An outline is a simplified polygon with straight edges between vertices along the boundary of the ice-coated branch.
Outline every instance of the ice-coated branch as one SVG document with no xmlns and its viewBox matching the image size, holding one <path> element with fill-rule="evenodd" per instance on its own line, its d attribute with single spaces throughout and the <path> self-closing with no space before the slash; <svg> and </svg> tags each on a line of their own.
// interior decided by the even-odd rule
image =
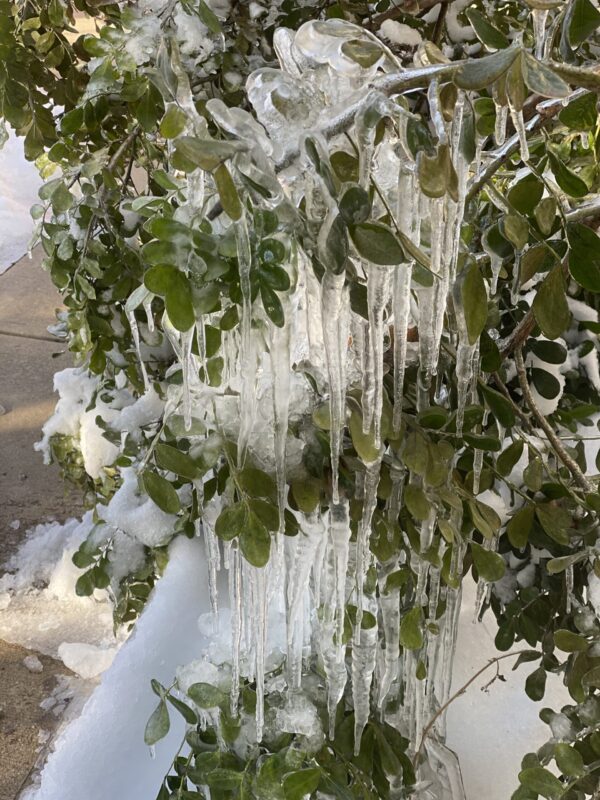
<svg viewBox="0 0 600 800">
<path fill-rule="evenodd" d="M 525 402 L 535 417 L 539 425 L 545 433 L 552 447 L 557 455 L 570 472 L 577 485 L 587 493 L 594 492 L 594 486 L 586 477 L 576 462 L 569 454 L 549 422 L 542 414 L 536 404 L 530 389 L 525 367 L 521 344 L 515 349 L 515 363 L 520 386 Z"/>
<path fill-rule="evenodd" d="M 466 202 L 474 198 L 483 188 L 487 183 L 521 146 L 519 135 L 516 133 L 501 147 L 496 151 L 488 165 L 475 177 L 467 193 Z M 564 100 L 569 102 L 587 93 L 588 89 L 578 89 L 565 98 L 547 100 L 537 105 L 537 112 L 525 125 L 525 133 L 530 134 L 536 132 L 552 121 L 555 117 L 564 107 Z"/>
</svg>

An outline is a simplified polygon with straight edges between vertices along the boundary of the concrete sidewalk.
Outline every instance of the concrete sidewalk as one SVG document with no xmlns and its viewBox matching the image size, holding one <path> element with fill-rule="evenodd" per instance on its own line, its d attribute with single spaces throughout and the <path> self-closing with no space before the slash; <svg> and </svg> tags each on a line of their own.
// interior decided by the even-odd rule
<svg viewBox="0 0 600 800">
<path fill-rule="evenodd" d="M 53 375 L 57 371 L 71 365 L 71 358 L 64 345 L 49 335 L 46 328 L 55 321 L 55 309 L 61 306 L 61 298 L 40 265 L 42 254 L 38 248 L 31 260 L 26 256 L 0 277 L 0 405 L 4 411 L 0 415 L 0 575 L 5 563 L 16 550 L 29 528 L 50 518 L 61 520 L 81 514 L 81 500 L 76 491 L 63 484 L 58 466 L 44 466 L 41 454 L 33 451 L 33 445 L 40 437 L 41 426 L 52 412 L 56 399 L 53 390 Z M 62 663 L 40 655 L 43 672 L 30 672 L 23 663 L 23 658 L 30 653 L 25 649 L 0 641 L 0 800 L 14 800 L 35 764 L 38 754 L 40 732 L 51 734 L 60 721 L 49 712 L 44 712 L 38 705 L 55 689 L 56 675 L 69 673 Z"/>
</svg>

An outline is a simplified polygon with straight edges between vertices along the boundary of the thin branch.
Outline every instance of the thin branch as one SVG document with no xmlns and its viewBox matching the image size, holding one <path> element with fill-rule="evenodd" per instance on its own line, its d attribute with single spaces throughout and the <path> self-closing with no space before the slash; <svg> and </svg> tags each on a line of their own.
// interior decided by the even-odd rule
<svg viewBox="0 0 600 800">
<path fill-rule="evenodd" d="M 514 412 L 521 420 L 528 430 L 531 427 L 529 418 L 524 413 L 520 407 L 514 401 L 506 385 L 500 376 L 498 372 L 493 372 L 492 377 L 499 390 L 503 394 L 510 404 Z"/>
<path fill-rule="evenodd" d="M 416 767 L 426 740 L 429 734 L 437 721 L 454 701 L 464 694 L 467 690 L 477 679 L 481 675 L 493 665 L 497 665 L 499 661 L 508 658 L 519 656 L 530 651 L 526 650 L 521 650 L 515 652 L 502 654 L 490 660 L 481 668 L 460 688 L 441 706 L 427 724 L 423 731 L 419 746 L 413 759 L 413 765 Z"/>
<path fill-rule="evenodd" d="M 554 451 L 570 472 L 577 485 L 586 493 L 594 492 L 594 486 L 585 476 L 576 462 L 569 454 L 549 422 L 542 414 L 535 402 L 528 382 L 521 345 L 515 349 L 515 361 L 519 382 L 524 399 L 540 426 L 545 433 Z"/>
</svg>

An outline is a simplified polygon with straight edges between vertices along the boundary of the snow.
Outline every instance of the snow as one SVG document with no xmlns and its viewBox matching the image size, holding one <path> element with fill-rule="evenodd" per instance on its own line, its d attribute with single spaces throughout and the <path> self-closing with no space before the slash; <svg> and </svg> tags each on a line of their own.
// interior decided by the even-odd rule
<svg viewBox="0 0 600 800">
<path fill-rule="evenodd" d="M 33 221 L 30 215 L 30 207 L 38 201 L 37 191 L 41 184 L 41 180 L 34 165 L 24 159 L 22 139 L 18 138 L 11 132 L 7 141 L 0 149 L 0 275 L 27 252 L 33 228 Z"/>
<path fill-rule="evenodd" d="M 64 665 L 84 679 L 94 678 L 101 674 L 111 665 L 118 650 L 118 647 L 102 647 L 92 644 L 63 642 L 58 649 L 58 654 Z"/>
<path fill-rule="evenodd" d="M 170 685 L 178 666 L 198 658 L 209 647 L 209 640 L 197 631 L 197 615 L 210 609 L 209 597 L 204 581 L 205 565 L 200 541 L 181 538 L 172 544 L 170 562 L 127 644 L 117 654 L 112 665 L 76 720 L 61 734 L 43 772 L 40 788 L 27 795 L 28 800 L 106 800 L 111 797 L 117 800 L 147 800 L 155 795 L 184 733 L 184 721 L 174 711 L 171 717 L 171 729 L 167 737 L 156 745 L 156 754 L 153 760 L 143 742 L 144 727 L 158 700 L 150 689 L 150 679 L 155 678 L 165 685 Z"/>
<path fill-rule="evenodd" d="M 418 30 L 407 25 L 388 18 L 382 24 L 379 31 L 379 35 L 386 39 L 394 44 L 401 45 L 418 46 L 422 41 L 422 37 Z"/>
</svg>

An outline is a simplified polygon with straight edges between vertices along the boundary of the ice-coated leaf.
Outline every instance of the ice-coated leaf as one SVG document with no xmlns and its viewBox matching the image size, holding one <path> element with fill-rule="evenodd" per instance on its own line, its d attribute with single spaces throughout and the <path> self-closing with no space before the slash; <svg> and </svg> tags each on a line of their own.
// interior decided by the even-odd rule
<svg viewBox="0 0 600 800">
<path fill-rule="evenodd" d="M 564 97 L 568 95 L 570 91 L 569 85 L 552 69 L 536 59 L 529 52 L 523 52 L 522 71 L 524 82 L 531 91 L 544 97 Z"/>
<path fill-rule="evenodd" d="M 583 197 L 588 194 L 588 188 L 586 183 L 575 173 L 571 170 L 556 156 L 550 151 L 548 151 L 549 163 L 558 185 L 566 194 L 572 197 L 579 198 Z"/>
<path fill-rule="evenodd" d="M 568 238 L 570 247 L 569 260 L 569 270 L 573 278 L 584 288 L 594 292 L 600 292 L 600 237 L 590 228 L 579 223 L 571 223 L 568 228 Z"/>
<path fill-rule="evenodd" d="M 222 34 L 222 28 L 218 18 L 214 12 L 204 0 L 199 0 L 198 7 L 198 15 L 206 27 L 214 34 Z"/>
<path fill-rule="evenodd" d="M 597 118 L 597 95 L 591 91 L 582 96 L 574 98 L 559 114 L 559 119 L 564 125 L 573 130 L 586 131 L 593 130 L 596 124 Z"/>
<path fill-rule="evenodd" d="M 170 721 L 168 709 L 165 701 L 161 700 L 149 719 L 146 725 L 144 735 L 144 740 L 147 745 L 151 746 L 167 735 L 170 728 Z"/>
<path fill-rule="evenodd" d="M 278 327 L 283 327 L 285 320 L 284 312 L 282 304 L 275 291 L 263 283 L 260 288 L 261 299 L 266 313 L 273 323 Z"/>
<path fill-rule="evenodd" d="M 400 625 L 400 643 L 403 648 L 410 650 L 418 650 L 423 646 L 424 638 L 422 627 L 422 611 L 420 607 L 415 607 L 403 616 Z"/>
<path fill-rule="evenodd" d="M 509 46 L 509 41 L 505 35 L 497 28 L 489 22 L 481 12 L 474 8 L 470 8 L 466 10 L 466 15 L 474 29 L 477 36 L 484 45 L 493 50 L 500 50 Z"/>
<path fill-rule="evenodd" d="M 418 521 L 422 521 L 428 518 L 431 505 L 422 489 L 414 484 L 410 484 L 405 488 L 404 497 L 404 503 L 413 517 Z"/>
<path fill-rule="evenodd" d="M 166 293 L 165 304 L 168 316 L 175 328 L 181 332 L 186 332 L 194 325 L 195 321 L 194 307 L 192 303 L 192 293 L 190 283 L 187 277 L 177 270 L 173 275 Z"/>
<path fill-rule="evenodd" d="M 364 222 L 350 227 L 350 234 L 353 242 L 359 254 L 366 260 L 378 265 L 385 265 L 392 266 L 400 264 L 405 260 L 404 251 L 397 237 L 390 228 L 382 223 L 372 222 Z"/>
<path fill-rule="evenodd" d="M 219 165 L 247 147 L 240 142 L 220 141 L 209 139 L 201 139 L 189 136 L 183 136 L 175 140 L 175 150 L 195 167 L 211 171 L 216 169 Z"/>
<path fill-rule="evenodd" d="M 196 725 L 198 721 L 196 713 L 186 704 L 177 698 L 169 694 L 167 695 L 167 699 L 179 712 L 184 718 L 187 723 L 192 725 Z"/>
<path fill-rule="evenodd" d="M 233 221 L 237 221 L 241 218 L 243 211 L 241 201 L 235 185 L 230 173 L 226 165 L 222 163 L 216 169 L 213 174 L 217 190 L 224 210 Z"/>
<path fill-rule="evenodd" d="M 501 225 L 502 233 L 505 238 L 512 243 L 516 250 L 522 251 L 527 243 L 529 236 L 529 226 L 525 218 L 515 214 L 508 214 L 503 219 Z"/>
<path fill-rule="evenodd" d="M 419 184 L 424 194 L 432 198 L 439 198 L 444 196 L 447 192 L 454 201 L 458 202 L 458 178 L 453 164 L 448 145 L 440 145 L 435 155 L 431 156 L 423 151 L 418 154 L 417 160 Z"/>
<path fill-rule="evenodd" d="M 227 694 L 211 684 L 204 682 L 199 682 L 191 685 L 187 692 L 188 696 L 201 708 L 205 709 L 216 708 L 228 698 Z"/>
<path fill-rule="evenodd" d="M 571 516 L 565 508 L 551 503 L 546 503 L 536 505 L 536 515 L 546 534 L 556 542 L 565 545 L 569 543 L 569 530 L 571 523 Z"/>
<path fill-rule="evenodd" d="M 299 509 L 304 513 L 310 513 L 316 510 L 319 504 L 321 492 L 321 482 L 315 479 L 307 478 L 303 478 L 291 483 L 291 491 L 295 502 Z"/>
<path fill-rule="evenodd" d="M 340 199 L 338 206 L 341 215 L 346 224 L 351 225 L 363 223 L 368 219 L 371 211 L 371 201 L 367 192 L 360 186 L 356 184 L 346 188 Z"/>
<path fill-rule="evenodd" d="M 225 541 L 229 541 L 240 535 L 245 528 L 247 511 L 245 503 L 239 502 L 225 507 L 221 512 L 218 517 L 215 524 L 215 532 L 218 537 Z"/>
<path fill-rule="evenodd" d="M 557 265 L 549 273 L 539 287 L 533 302 L 532 309 L 536 320 L 544 334 L 550 339 L 557 339 L 569 325 L 571 320 L 571 314 L 566 300 L 564 280 L 561 266 Z"/>
<path fill-rule="evenodd" d="M 483 383 L 480 386 L 486 402 L 495 417 L 502 426 L 506 428 L 511 428 L 515 422 L 515 414 L 512 405 L 504 395 Z"/>
<path fill-rule="evenodd" d="M 289 773 L 284 777 L 283 785 L 285 800 L 304 800 L 305 797 L 310 796 L 315 792 L 319 784 L 322 773 L 321 769 L 317 767 L 312 767 Z"/>
<path fill-rule="evenodd" d="M 491 582 L 499 581 L 505 573 L 506 565 L 502 556 L 490 550 L 487 550 L 476 542 L 471 542 L 470 546 L 474 564 L 481 579 Z"/>
<path fill-rule="evenodd" d="M 488 301 L 486 285 L 478 265 L 473 262 L 467 269 L 462 277 L 461 294 L 464 315 L 470 344 L 475 344 L 485 327 L 488 314 Z"/>
<path fill-rule="evenodd" d="M 151 499 L 160 509 L 167 513 L 174 514 L 178 513 L 181 508 L 180 500 L 174 488 L 171 483 L 154 471 L 146 469 L 142 474 L 142 480 L 144 488 Z"/>
<path fill-rule="evenodd" d="M 162 136 L 167 139 L 173 139 L 180 135 L 183 131 L 187 123 L 187 114 L 175 105 L 171 105 L 168 109 L 160 123 L 159 129 Z"/>
<path fill-rule="evenodd" d="M 253 511 L 248 510 L 245 524 L 239 537 L 240 549 L 243 555 L 249 563 L 256 567 L 264 567 L 267 563 L 269 559 L 271 542 L 271 537 L 267 529 L 258 516 Z"/>
<path fill-rule="evenodd" d="M 177 271 L 175 267 L 168 265 L 156 265 L 147 270 L 144 276 L 144 284 L 148 291 L 159 296 L 165 296 L 170 286 L 176 279 L 174 277 Z"/>
<path fill-rule="evenodd" d="M 499 473 L 503 476 L 508 476 L 520 458 L 524 447 L 523 441 L 519 439 L 510 445 L 497 457 L 496 466 Z"/>
<path fill-rule="evenodd" d="M 458 69 L 454 76 L 454 82 L 461 88 L 468 90 L 480 90 L 489 87 L 508 70 L 519 53 L 519 48 L 511 47 L 499 51 L 494 54 L 477 59 L 471 59 Z"/>
<path fill-rule="evenodd" d="M 543 699 L 545 693 L 547 673 L 544 668 L 540 666 L 528 676 L 525 682 L 525 692 L 530 699 L 537 702 Z"/>
</svg>

